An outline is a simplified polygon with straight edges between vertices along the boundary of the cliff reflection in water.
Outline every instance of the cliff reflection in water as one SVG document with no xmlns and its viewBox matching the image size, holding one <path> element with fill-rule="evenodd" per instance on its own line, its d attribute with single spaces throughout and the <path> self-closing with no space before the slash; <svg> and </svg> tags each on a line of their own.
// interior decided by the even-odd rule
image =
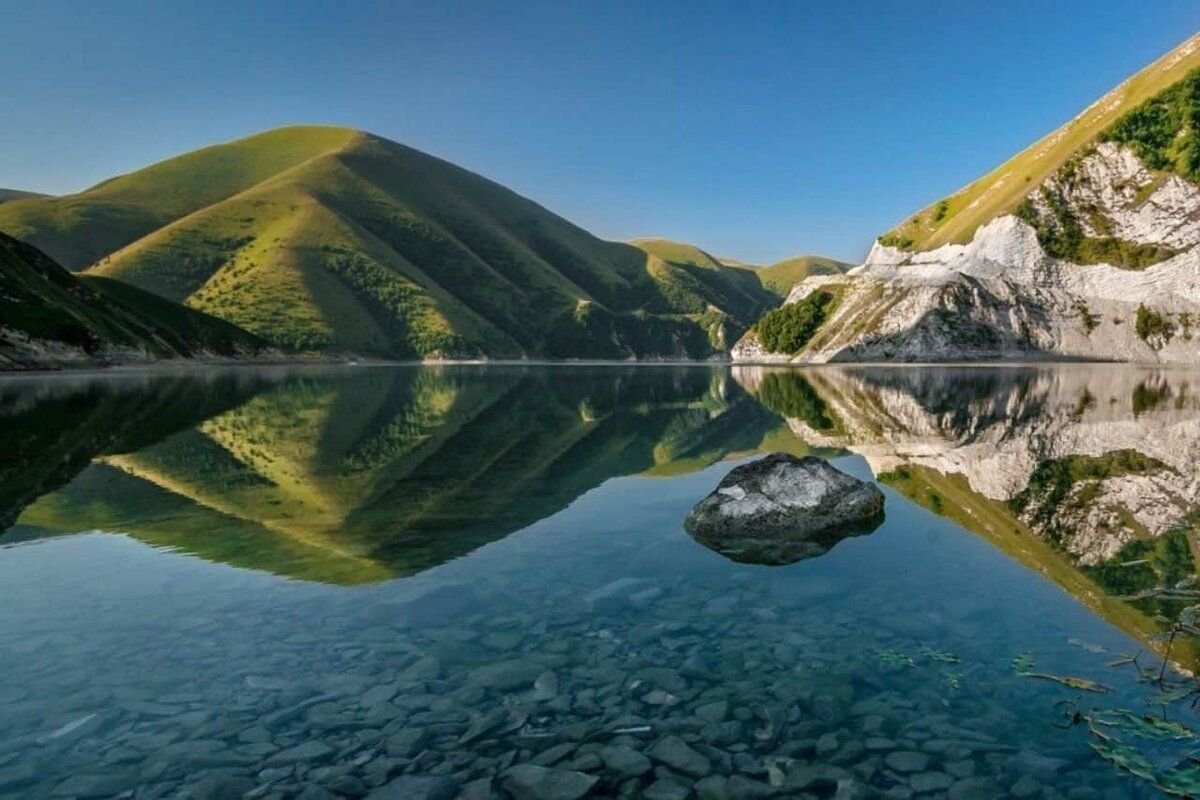
<svg viewBox="0 0 1200 800">
<path fill-rule="evenodd" d="M 1025 565 L 1046 575 L 1105 616 L 1146 641 L 1178 614 L 1184 603 L 1134 595 L 1195 580 L 1200 504 L 1200 375 L 1194 372 L 1102 365 L 1016 368 L 855 368 L 794 371 L 735 366 L 734 379 L 785 419 L 796 436 L 814 447 L 845 448 L 864 457 L 879 481 L 930 510 L 991 541 Z"/>
<path fill-rule="evenodd" d="M 202 377 L 163 376 L 133 382 L 64 384 L 50 397 L 9 385 L 0 416 L 0 440 L 6 453 L 21 454 L 3 463 L 5 513 L 18 522 L 0 541 L 101 529 L 216 561 L 302 579 L 344 584 L 372 582 L 413 573 L 454 558 L 550 515 L 610 477 L 639 473 L 665 475 L 702 468 L 732 452 L 757 450 L 772 430 L 787 432 L 780 419 L 744 393 L 725 371 L 702 368 L 423 368 L 288 371 L 258 375 L 242 371 Z"/>
</svg>

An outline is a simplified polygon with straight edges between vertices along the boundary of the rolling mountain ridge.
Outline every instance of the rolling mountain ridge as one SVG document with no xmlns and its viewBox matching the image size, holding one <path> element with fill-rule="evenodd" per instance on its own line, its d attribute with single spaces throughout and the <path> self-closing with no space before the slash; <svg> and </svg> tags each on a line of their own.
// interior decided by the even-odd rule
<svg viewBox="0 0 1200 800">
<path fill-rule="evenodd" d="M 0 188 L 0 204 L 18 200 L 44 198 L 48 196 L 42 194 L 28 191 Z"/>
<path fill-rule="evenodd" d="M 757 269 L 757 275 L 765 287 L 783 299 L 787 297 L 792 287 L 809 276 L 820 275 L 835 275 L 842 274 L 855 265 L 818 255 L 800 255 Z"/>
<path fill-rule="evenodd" d="M 301 353 L 345 352 L 388 358 L 709 358 L 723 353 L 756 318 L 779 302 L 750 271 L 714 263 L 676 263 L 628 244 L 603 241 L 502 186 L 439 159 L 368 133 L 338 128 L 307 126 L 281 129 L 190 153 L 108 181 L 76 195 L 0 205 L 0 229 L 39 247 L 74 271 L 115 279 L 233 323 L 283 349 Z"/>
<path fill-rule="evenodd" d="M 737 267 L 753 272 L 763 288 L 782 299 L 786 298 L 794 285 L 810 275 L 834 275 L 843 273 L 855 265 L 823 256 L 807 254 L 799 255 L 768 265 L 753 265 L 713 255 L 695 245 L 662 238 L 634 238 L 629 242 L 652 255 L 673 263 L 715 269 L 722 266 Z"/>
</svg>

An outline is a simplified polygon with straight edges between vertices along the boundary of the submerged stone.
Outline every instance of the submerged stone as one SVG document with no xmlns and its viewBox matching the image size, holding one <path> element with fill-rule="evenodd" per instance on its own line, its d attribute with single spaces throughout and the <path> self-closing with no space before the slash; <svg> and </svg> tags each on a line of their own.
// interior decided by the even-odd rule
<svg viewBox="0 0 1200 800">
<path fill-rule="evenodd" d="M 530 764 L 521 764 L 511 768 L 504 773 L 502 783 L 505 789 L 514 796 L 531 800 L 574 800 L 586 796 L 598 782 L 599 778 L 578 771 L 541 767 Z"/>
<path fill-rule="evenodd" d="M 255 788 L 255 781 L 242 776 L 224 775 L 209 775 L 198 781 L 189 788 L 188 796 L 192 800 L 223 800 L 224 798 L 241 797 Z"/>
<path fill-rule="evenodd" d="M 926 769 L 930 760 L 929 756 L 923 753 L 912 751 L 898 751 L 889 754 L 884 761 L 887 767 L 900 773 L 919 773 Z"/>
<path fill-rule="evenodd" d="M 953 778 L 945 773 L 934 771 L 915 773 L 910 777 L 909 782 L 913 790 L 919 794 L 945 790 L 955 783 Z"/>
<path fill-rule="evenodd" d="M 717 489 L 695 506 L 685 521 L 685 529 L 699 542 L 735 561 L 766 564 L 787 564 L 824 554 L 845 537 L 872 532 L 882 521 L 884 498 L 878 487 L 841 472 L 822 459 L 810 456 L 802 458 L 779 452 L 733 469 L 720 483 Z"/>
<path fill-rule="evenodd" d="M 702 754 L 698 752 L 677 736 L 670 735 L 661 740 L 648 752 L 651 758 L 675 770 L 697 778 L 707 775 L 711 769 L 711 762 Z"/>
<path fill-rule="evenodd" d="M 323 742 L 314 740 L 303 743 L 276 753 L 263 763 L 267 766 L 278 766 L 290 764 L 307 764 L 321 762 L 332 758 L 336 751 L 331 747 Z"/>
<path fill-rule="evenodd" d="M 728 716 L 730 708 L 729 701 L 723 699 L 704 704 L 695 709 L 696 716 L 708 722 L 717 723 L 723 721 Z"/>
<path fill-rule="evenodd" d="M 496 708 L 472 720 L 469 729 L 459 738 L 459 744 L 468 744 L 482 738 L 503 725 L 508 721 L 508 711 L 504 708 Z"/>
<path fill-rule="evenodd" d="M 428 740 L 428 733 L 425 729 L 414 727 L 400 730 L 386 739 L 385 748 L 388 754 L 395 757 L 410 758 L 414 756 L 423 749 Z"/>
<path fill-rule="evenodd" d="M 989 800 L 993 798 L 1006 796 L 1003 791 L 995 781 L 988 776 L 963 779 L 952 785 L 947 794 L 948 800 Z"/>
<path fill-rule="evenodd" d="M 546 671 L 541 674 L 535 679 L 531 699 L 540 702 L 551 700 L 558 696 L 558 680 L 554 672 L 550 671 Z"/>
<path fill-rule="evenodd" d="M 458 784 L 450 778 L 438 776 L 403 775 L 369 794 L 370 800 L 452 800 L 458 792 Z"/>
<path fill-rule="evenodd" d="M 692 795 L 691 789 L 685 785 L 669 778 L 664 778 L 657 781 L 649 786 L 643 793 L 644 800 L 688 800 Z"/>
<path fill-rule="evenodd" d="M 521 660 L 507 660 L 483 665 L 473 670 L 470 676 L 473 682 L 483 687 L 504 691 L 531 687 L 544 670 L 541 666 Z"/>
<path fill-rule="evenodd" d="M 652 764 L 646 756 L 631 747 L 616 745 L 605 747 L 599 751 L 599 755 L 607 768 L 623 778 L 638 777 L 652 770 Z"/>
</svg>

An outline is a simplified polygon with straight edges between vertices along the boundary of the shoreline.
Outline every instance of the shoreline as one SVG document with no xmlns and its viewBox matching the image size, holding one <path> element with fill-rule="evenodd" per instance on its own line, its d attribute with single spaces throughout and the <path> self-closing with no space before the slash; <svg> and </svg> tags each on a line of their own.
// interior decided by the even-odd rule
<svg viewBox="0 0 1200 800">
<path fill-rule="evenodd" d="M 1014 369 L 1035 367 L 1104 366 L 1182 370 L 1200 369 L 1200 364 L 1062 359 L 1047 359 L 972 361 L 884 362 L 875 361 L 806 363 L 717 360 L 628 360 L 474 359 L 392 360 L 345 358 L 292 358 L 288 359 L 171 360 L 100 365 L 86 364 L 18 370 L 0 370 L 0 382 L 28 378 L 126 376 L 232 369 L 297 368 L 501 367 L 578 367 L 601 368 L 705 367 L 750 368 L 776 370 L 810 370 L 880 368 L 894 369 L 919 368 L 977 369 L 981 368 Z"/>
</svg>

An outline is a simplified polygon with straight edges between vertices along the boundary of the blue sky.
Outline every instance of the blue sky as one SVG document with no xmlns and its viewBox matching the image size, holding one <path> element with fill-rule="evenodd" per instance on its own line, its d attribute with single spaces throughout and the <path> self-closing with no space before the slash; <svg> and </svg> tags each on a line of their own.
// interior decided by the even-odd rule
<svg viewBox="0 0 1200 800">
<path fill-rule="evenodd" d="M 764 262 L 806 251 L 858 260 L 877 234 L 914 210 L 968 182 L 1067 119 L 1112 86 L 1200 28 L 1200 6 L 1194 0 L 1031 2 L 654 2 L 188 3 L 0 2 L 6 31 L 1 67 L 0 186 L 64 193 L 180 152 L 285 124 L 318 121 L 362 128 L 433 153 L 497 180 L 606 238 L 661 235 L 697 243 L 716 253 Z"/>
</svg>

